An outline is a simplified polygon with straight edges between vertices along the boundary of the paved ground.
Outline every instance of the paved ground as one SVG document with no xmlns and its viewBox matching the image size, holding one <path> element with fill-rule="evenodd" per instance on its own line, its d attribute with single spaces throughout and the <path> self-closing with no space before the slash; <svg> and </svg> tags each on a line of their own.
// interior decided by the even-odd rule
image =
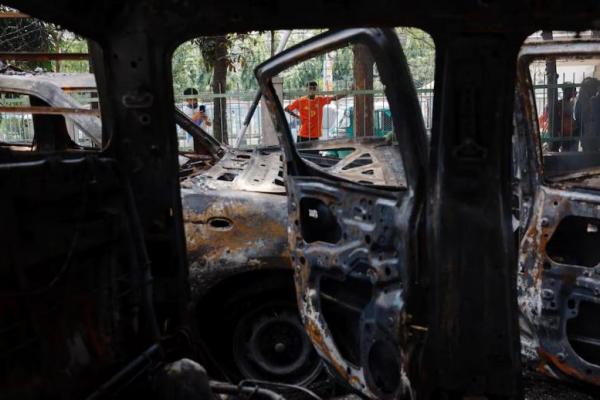
<svg viewBox="0 0 600 400">
<path fill-rule="evenodd" d="M 525 400 L 595 400 L 600 398 L 600 392 L 593 394 L 582 388 L 568 385 L 536 375 L 530 373 L 526 373 L 523 378 L 523 382 L 525 391 Z"/>
<path fill-rule="evenodd" d="M 545 377 L 530 373 L 525 373 L 523 379 L 525 400 L 596 400 L 600 399 L 600 392 L 593 394 L 588 392 L 584 389 L 563 384 L 559 382 L 545 378 Z M 336 397 L 328 400 L 363 400 L 355 395 L 346 395 L 348 396 Z"/>
</svg>

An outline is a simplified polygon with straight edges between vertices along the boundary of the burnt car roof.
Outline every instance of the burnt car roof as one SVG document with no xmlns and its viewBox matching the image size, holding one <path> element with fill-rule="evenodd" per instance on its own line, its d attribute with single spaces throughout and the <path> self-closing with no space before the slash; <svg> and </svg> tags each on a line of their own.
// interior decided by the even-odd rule
<svg viewBox="0 0 600 400">
<path fill-rule="evenodd" d="M 53 107 L 75 108 L 80 109 L 84 107 L 73 98 L 65 93 L 65 90 L 70 89 L 78 90 L 79 89 L 90 88 L 88 85 L 95 82 L 92 74 L 74 74 L 73 81 L 69 83 L 69 74 L 45 73 L 40 74 L 24 73 L 8 73 L 4 74 L 0 74 L 0 90 L 4 91 L 21 93 L 31 95 L 38 97 Z M 83 115 L 70 114 L 66 117 L 75 122 L 90 139 L 100 147 L 102 144 L 102 128 L 100 119 L 95 117 Z"/>
<path fill-rule="evenodd" d="M 298 150 L 305 160 L 310 160 L 309 151 L 329 151 L 341 149 L 347 149 L 353 152 L 338 160 L 333 165 L 323 168 L 326 172 L 346 179 L 364 184 L 395 187 L 406 187 L 406 181 L 402 161 L 390 140 L 380 137 L 365 137 L 361 138 L 345 138 L 296 144 Z"/>
<path fill-rule="evenodd" d="M 214 190 L 227 189 L 277 194 L 285 194 L 285 172 L 280 147 L 270 146 L 247 150 L 228 148 L 222 159 L 209 169 L 182 182 L 184 188 L 197 190 L 205 189 Z M 309 160 L 313 154 L 338 150 L 351 152 L 343 158 L 329 158 L 329 165 L 321 166 L 324 171 L 346 179 L 374 185 L 400 187 L 406 187 L 402 162 L 394 153 L 394 146 L 383 138 L 347 138 L 324 141 L 317 141 L 298 144 L 299 152 Z M 308 161 L 315 163 L 322 160 L 322 156 L 316 156 L 317 161 Z"/>
<path fill-rule="evenodd" d="M 226 189 L 279 194 L 285 194 L 283 164 L 280 151 L 276 148 L 266 149 L 258 148 L 252 151 L 233 149 L 229 148 L 222 159 L 209 169 L 200 174 L 185 180 L 181 185 L 185 188 L 196 190 L 217 190 Z"/>
<path fill-rule="evenodd" d="M 47 72 L 38 73 L 34 72 L 7 72 L 2 76 L 10 76 L 17 77 L 31 81 L 46 82 L 53 84 L 64 90 L 73 90 L 96 89 L 96 83 L 95 76 L 90 73 L 69 73 Z"/>
</svg>

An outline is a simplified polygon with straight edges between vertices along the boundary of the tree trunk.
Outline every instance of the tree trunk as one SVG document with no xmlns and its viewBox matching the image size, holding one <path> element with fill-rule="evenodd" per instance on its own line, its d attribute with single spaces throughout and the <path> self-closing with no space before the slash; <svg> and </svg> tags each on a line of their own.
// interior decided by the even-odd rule
<svg viewBox="0 0 600 400">
<path fill-rule="evenodd" d="M 228 49 L 226 37 L 220 37 L 215 40 L 215 55 L 213 69 L 213 77 L 212 88 L 214 94 L 224 94 L 226 91 L 227 77 L 227 55 Z M 227 113 L 226 98 L 222 97 L 214 98 L 214 108 L 213 129 L 214 137 L 223 143 L 228 144 Z"/>
<path fill-rule="evenodd" d="M 356 90 L 373 90 L 373 69 L 374 61 L 372 56 L 368 47 L 362 44 L 358 44 L 353 46 L 353 75 Z M 353 124 L 355 137 L 366 136 L 372 136 L 374 127 L 373 118 L 374 111 L 373 98 L 373 94 L 358 94 L 354 96 L 354 119 Z"/>
</svg>

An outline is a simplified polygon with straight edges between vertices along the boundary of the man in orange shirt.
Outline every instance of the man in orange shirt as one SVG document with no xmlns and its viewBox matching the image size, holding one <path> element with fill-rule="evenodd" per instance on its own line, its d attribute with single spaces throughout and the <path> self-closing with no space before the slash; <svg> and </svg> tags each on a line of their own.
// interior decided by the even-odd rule
<svg viewBox="0 0 600 400">
<path fill-rule="evenodd" d="M 323 108 L 332 101 L 337 100 L 346 96 L 346 94 L 342 94 L 333 96 L 318 96 L 315 94 L 318 88 L 317 82 L 313 81 L 308 83 L 309 95 L 295 100 L 285 108 L 285 111 L 294 117 L 300 119 L 300 126 L 297 138 L 297 142 L 302 142 L 306 141 L 317 140 L 321 137 L 322 127 Z"/>
</svg>

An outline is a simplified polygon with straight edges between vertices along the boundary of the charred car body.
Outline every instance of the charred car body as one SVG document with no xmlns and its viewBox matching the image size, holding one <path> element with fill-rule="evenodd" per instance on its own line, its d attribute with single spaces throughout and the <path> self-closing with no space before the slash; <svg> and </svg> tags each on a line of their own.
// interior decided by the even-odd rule
<svg viewBox="0 0 600 400">
<path fill-rule="evenodd" d="M 564 65 L 596 65 L 600 50 L 600 42 L 590 38 L 571 39 L 527 44 L 522 51 L 518 70 L 519 78 L 516 116 L 518 140 L 517 151 L 522 236 L 519 257 L 519 299 L 523 334 L 522 347 L 526 358 L 545 374 L 568 380 L 574 380 L 598 384 L 600 373 L 598 318 L 600 285 L 597 270 L 598 262 L 598 225 L 599 221 L 598 168 L 600 155 L 596 149 L 591 149 L 586 145 L 598 135 L 593 126 L 583 126 L 596 116 L 598 110 L 586 106 L 586 84 L 595 78 L 595 71 L 588 77 L 571 77 L 553 88 L 563 88 L 562 104 L 566 104 L 569 86 L 579 89 L 573 115 L 552 122 L 558 127 L 576 123 L 580 129 L 562 137 L 562 141 L 572 143 L 559 152 L 557 146 L 553 151 L 542 145 L 541 127 L 537 117 L 543 113 L 536 104 L 532 68 L 533 63 L 544 63 L 548 72 Z"/>
<path fill-rule="evenodd" d="M 424 133 L 419 125 L 412 86 L 399 49 L 386 30 L 353 30 L 336 32 L 328 43 L 361 38 L 377 55 L 378 68 L 385 78 L 406 177 L 406 188 L 394 191 L 374 186 L 369 189 L 324 173 L 309 160 L 302 160 L 286 130 L 281 107 L 270 87 L 270 78 L 287 60 L 279 59 L 260 70 L 261 84 L 280 128 L 287 172 L 288 224 L 298 298 L 305 312 L 311 338 L 340 374 L 365 393 L 383 397 L 451 398 L 480 397 L 513 399 L 520 397 L 519 335 L 517 322 L 516 265 L 510 222 L 510 140 L 517 52 L 525 37 L 535 29 L 579 29 L 592 27 L 600 11 L 596 2 L 446 2 L 398 3 L 383 1 L 350 3 L 307 1 L 308 13 L 290 13 L 282 1 L 238 2 L 201 7 L 191 2 L 79 3 L 24 0 L 9 3 L 98 41 L 95 69 L 101 101 L 105 150 L 92 154 L 34 153 L 26 158 L 13 153 L 1 159 L 3 195 L 2 219 L 17 235 L 5 238 L 2 303 L 11 312 L 2 314 L 2 332 L 9 346 L 3 349 L 3 392 L 13 397 L 102 397 L 153 392 L 149 383 L 158 365 L 185 357 L 198 358 L 189 330 L 211 323 L 190 318 L 190 298 L 172 107 L 173 93 L 166 57 L 177 43 L 198 34 L 290 27 L 330 27 L 415 25 L 431 31 L 438 50 L 434 120 L 428 158 L 423 152 Z M 376 291 L 376 297 L 350 304 L 358 316 L 359 351 L 354 357 L 332 345 L 319 291 L 323 276 L 341 282 L 357 279 Z M 343 287 L 332 297 L 347 306 Z M 341 252 L 321 244 L 344 241 Z M 223 385 L 212 383 L 214 391 L 226 392 Z M 18 334 L 5 334 L 12 326 L 18 326 Z M 400 75 L 388 73 L 400 64 Z M 488 85 L 490 77 L 503 85 Z M 319 232 L 311 220 L 326 228 Z M 332 10 L 340 14 L 332 21 Z"/>
<path fill-rule="evenodd" d="M 301 324 L 294 294 L 294 284 L 287 233 L 288 220 L 284 165 L 280 148 L 260 147 L 249 151 L 226 148 L 223 157 L 210 168 L 182 180 L 182 198 L 190 267 L 190 282 L 199 317 L 211 319 L 217 328 L 205 330 L 202 334 L 211 349 L 211 359 L 221 359 L 223 372 L 234 378 L 241 373 L 245 378 L 270 379 L 291 383 L 309 384 L 320 374 L 321 365 Z M 394 184 L 403 176 L 398 174 L 399 162 L 389 155 L 393 146 L 384 139 L 366 138 L 362 140 L 348 139 L 302 144 L 302 153 L 326 164 L 326 168 L 378 184 L 385 183 Z M 324 153 L 330 154 L 340 150 L 348 153 L 342 158 L 319 156 Z M 277 347 L 279 352 L 271 351 Z"/>
<path fill-rule="evenodd" d="M 209 369 L 231 380 L 249 379 L 272 380 L 294 384 L 311 385 L 315 380 L 328 377 L 301 324 L 294 294 L 292 271 L 286 230 L 287 222 L 284 167 L 280 149 L 276 147 L 262 147 L 252 150 L 233 149 L 220 143 L 175 108 L 175 122 L 194 138 L 194 152 L 180 153 L 183 213 L 190 266 L 190 283 L 193 302 L 199 317 L 212 320 L 216 329 L 201 332 Z M 96 112 L 85 115 L 86 110 L 63 90 L 95 89 L 94 77 L 90 74 L 77 75 L 41 73 L 35 74 L 20 73 L 0 76 L 0 88 L 3 92 L 30 96 L 44 100 L 55 116 L 62 110 L 71 107 L 74 114 L 62 115 L 70 138 L 75 139 L 76 128 L 98 148 L 101 144 L 101 124 Z M 349 177 L 358 176 L 375 184 L 395 184 L 402 176 L 397 169 L 402 167 L 390 157 L 391 143 L 383 139 L 365 138 L 361 140 L 346 139 L 303 144 L 303 152 Z M 319 157 L 320 152 L 332 153 L 341 149 L 345 152 L 345 158 Z M 47 137 L 37 134 L 33 140 L 37 147 L 44 148 Z M 326 379 L 320 379 L 314 387 L 323 390 L 331 386 Z M 32 109 L 34 119 L 40 118 L 38 109 Z M 76 149 L 81 147 L 73 141 L 67 148 Z M 35 132 L 44 132 L 43 128 L 36 126 Z M 368 175 L 356 175 L 368 170 Z M 279 344 L 280 351 L 272 351 Z"/>
<path fill-rule="evenodd" d="M 232 150 L 220 144 L 175 108 L 177 125 L 194 137 L 195 151 L 191 153 L 180 153 L 181 171 L 184 189 L 182 195 L 190 261 L 190 280 L 193 303 L 197 305 L 197 313 L 205 318 L 211 314 L 216 330 L 203 332 L 203 337 L 211 342 L 203 346 L 211 369 L 231 380 L 250 379 L 268 379 L 295 384 L 312 384 L 318 377 L 328 378 L 301 325 L 293 295 L 293 284 L 285 231 L 286 222 L 285 197 L 278 195 L 284 190 L 279 150 L 263 149 L 253 152 Z M 102 143 L 102 129 L 98 110 L 86 109 L 65 91 L 92 90 L 97 86 L 92 74 L 18 73 L 0 74 L 0 91 L 11 96 L 27 96 L 33 108 L 9 106 L 4 111 L 30 113 L 33 135 L 30 143 L 18 142 L 6 144 L 3 148 L 15 151 L 67 151 L 85 148 L 76 142 L 79 134 L 98 149 Z M 279 344 L 285 348 L 273 355 L 263 348 Z M 257 172 L 265 175 L 271 185 L 258 185 Z M 331 386 L 326 379 L 320 379 L 321 390 Z M 54 135 L 48 135 L 47 119 L 55 131 Z M 237 286 L 241 281 L 246 290 L 241 293 Z M 211 333 L 219 335 L 217 341 L 210 341 Z M 256 348 L 247 349 L 249 337 Z M 232 334 L 223 339 L 223 330 Z M 198 208 L 199 204 L 206 207 L 202 213 Z M 226 326 L 232 320 L 233 326 Z"/>
<path fill-rule="evenodd" d="M 101 147 L 102 133 L 99 117 L 99 110 L 88 107 L 84 107 L 72 97 L 65 93 L 64 89 L 73 90 L 93 89 L 96 85 L 91 74 L 71 74 L 49 73 L 34 74 L 7 70 L 0 74 L 0 90 L 3 95 L 14 98 L 20 96 L 25 98 L 27 106 L 5 106 L 3 112 L 21 112 L 21 114 L 30 116 L 30 129 L 32 136 L 28 138 L 29 142 L 18 141 L 4 143 L 5 145 L 24 146 L 22 150 L 33 151 L 55 151 L 87 147 L 92 149 Z M 53 134 L 40 134 L 48 129 L 47 124 L 52 120 L 58 120 L 57 126 Z M 64 127 L 60 122 L 64 121 Z M 26 120 L 24 124 L 29 125 Z"/>
</svg>

